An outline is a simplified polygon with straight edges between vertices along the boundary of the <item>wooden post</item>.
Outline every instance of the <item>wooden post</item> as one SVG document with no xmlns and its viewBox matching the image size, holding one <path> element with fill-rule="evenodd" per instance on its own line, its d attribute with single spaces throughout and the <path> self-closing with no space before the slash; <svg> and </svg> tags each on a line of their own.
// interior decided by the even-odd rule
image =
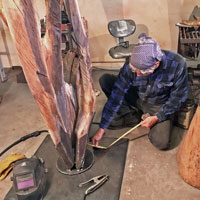
<svg viewBox="0 0 200 200">
<path fill-rule="evenodd" d="M 200 188 L 200 107 L 199 105 L 194 116 L 191 123 L 188 131 L 184 137 L 180 145 L 178 152 L 177 157 L 179 172 L 184 181 L 193 186 L 197 188 Z"/>
<path fill-rule="evenodd" d="M 78 116 L 75 129 L 76 137 L 76 168 L 80 169 L 82 166 L 84 160 L 85 152 L 88 140 L 88 132 L 94 112 L 95 104 L 95 96 L 93 86 L 93 82 L 91 74 L 92 65 L 91 64 L 89 49 L 88 40 L 88 33 L 86 20 L 83 18 L 81 18 L 77 0 L 65 0 L 65 5 L 69 6 L 68 10 L 70 17 L 71 22 L 77 45 L 78 55 L 79 53 L 79 58 L 80 72 L 77 72 L 77 78 L 76 85 L 78 101 Z"/>
</svg>

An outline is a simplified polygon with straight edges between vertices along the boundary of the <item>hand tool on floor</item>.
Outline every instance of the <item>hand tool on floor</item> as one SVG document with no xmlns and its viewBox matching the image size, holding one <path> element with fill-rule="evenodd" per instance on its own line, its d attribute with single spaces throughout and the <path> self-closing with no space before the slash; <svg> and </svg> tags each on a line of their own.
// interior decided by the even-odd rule
<svg viewBox="0 0 200 200">
<path fill-rule="evenodd" d="M 94 185 L 93 185 L 86 190 L 85 193 L 84 200 L 85 198 L 88 194 L 89 194 L 93 192 L 101 186 L 107 181 L 109 180 L 109 176 L 107 175 L 99 175 L 101 176 L 97 176 L 92 178 L 85 182 L 79 184 L 79 187 L 82 187 L 90 183 L 94 183 Z"/>
<path fill-rule="evenodd" d="M 103 149 L 105 150 L 109 148 L 119 141 L 120 140 L 126 136 L 131 132 L 137 128 L 141 125 L 141 122 L 126 132 L 112 143 L 106 147 L 102 146 L 96 146 L 92 144 L 88 144 L 91 146 L 96 148 Z M 143 114 L 141 118 L 143 119 L 141 120 L 144 120 L 151 115 L 148 113 L 144 113 L 146 114 Z"/>
</svg>

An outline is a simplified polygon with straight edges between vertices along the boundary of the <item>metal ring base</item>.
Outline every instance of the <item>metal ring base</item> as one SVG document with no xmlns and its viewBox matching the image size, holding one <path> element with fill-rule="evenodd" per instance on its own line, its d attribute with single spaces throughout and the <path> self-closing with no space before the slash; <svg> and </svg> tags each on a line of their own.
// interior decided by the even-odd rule
<svg viewBox="0 0 200 200">
<path fill-rule="evenodd" d="M 66 166 L 62 158 L 59 157 L 56 164 L 56 168 L 60 173 L 71 176 L 73 175 L 77 175 L 86 171 L 91 168 L 94 162 L 94 154 L 88 149 L 86 149 L 85 156 L 85 158 L 83 166 L 81 169 L 78 169 L 74 168 L 70 169 L 66 168 Z"/>
</svg>

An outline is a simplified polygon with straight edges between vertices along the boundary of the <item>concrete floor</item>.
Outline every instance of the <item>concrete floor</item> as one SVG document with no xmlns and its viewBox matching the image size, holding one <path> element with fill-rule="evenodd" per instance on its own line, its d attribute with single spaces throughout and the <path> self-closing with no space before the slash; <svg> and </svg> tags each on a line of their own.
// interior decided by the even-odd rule
<svg viewBox="0 0 200 200">
<path fill-rule="evenodd" d="M 147 134 L 148 130 L 140 127 L 128 136 L 130 140 L 128 148 L 126 163 L 121 191 L 120 200 L 200 200 L 200 191 L 185 183 L 181 178 L 178 173 L 176 158 L 179 143 L 182 137 L 186 132 L 176 126 L 173 132 L 173 138 L 172 149 L 168 151 L 160 151 L 154 148 L 148 140 Z M 3 98 L 0 104 L 0 152 L 16 140 L 29 133 L 39 130 L 46 129 L 45 123 L 44 122 L 29 90 L 27 84 L 17 83 L 16 76 L 21 71 L 8 69 L 10 70 L 6 70 L 8 77 L 8 81 L 4 83 L 0 83 L 0 94 Z M 15 153 L 21 153 L 29 157 L 33 155 L 47 134 L 45 133 L 38 137 L 30 139 L 14 147 L 1 157 L 0 161 L 10 154 Z M 105 95 L 101 92 L 100 96 L 97 97 L 96 112 L 94 120 L 96 122 L 100 122 L 101 111 L 106 100 Z M 0 200 L 5 198 L 4 197 L 11 187 L 10 174 L 4 181 L 0 182 Z M 101 70 L 94 70 L 93 75 L 95 86 L 95 88 L 101 91 L 98 83 L 98 79 L 101 74 L 106 72 Z M 122 129 L 117 131 L 106 130 L 106 136 L 113 136 L 118 137 L 129 129 Z M 93 125 L 90 136 L 94 134 L 98 127 Z"/>
</svg>

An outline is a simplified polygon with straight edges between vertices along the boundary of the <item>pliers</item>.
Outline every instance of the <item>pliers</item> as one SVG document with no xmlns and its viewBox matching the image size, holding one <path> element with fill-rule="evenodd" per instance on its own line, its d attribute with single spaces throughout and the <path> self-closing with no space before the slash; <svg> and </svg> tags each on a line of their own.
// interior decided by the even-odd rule
<svg viewBox="0 0 200 200">
<path fill-rule="evenodd" d="M 108 180 L 109 180 L 109 176 L 107 175 L 102 175 L 94 177 L 87 181 L 79 184 L 79 187 L 82 187 L 87 184 L 92 183 L 94 182 L 95 184 L 88 188 L 85 192 L 85 196 L 93 192 L 101 186 Z"/>
</svg>

